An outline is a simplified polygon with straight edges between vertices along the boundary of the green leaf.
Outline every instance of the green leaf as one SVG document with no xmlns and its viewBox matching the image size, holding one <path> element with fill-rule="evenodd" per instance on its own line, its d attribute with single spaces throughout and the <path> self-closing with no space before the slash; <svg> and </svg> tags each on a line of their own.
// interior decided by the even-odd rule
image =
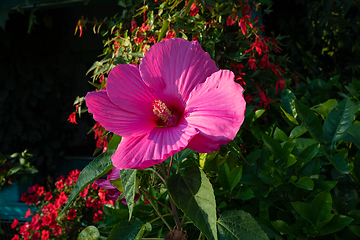
<svg viewBox="0 0 360 240">
<path fill-rule="evenodd" d="M 135 169 L 124 169 L 120 170 L 120 173 L 122 185 L 124 191 L 125 197 L 129 211 L 129 221 L 131 218 L 134 205 L 134 201 L 136 188 L 136 176 L 137 170 Z"/>
<path fill-rule="evenodd" d="M 331 213 L 332 205 L 332 198 L 330 193 L 326 191 L 319 193 L 314 199 L 311 204 L 311 210 L 312 220 L 315 226 L 319 223 L 330 221 L 333 216 L 335 216 Z"/>
<path fill-rule="evenodd" d="M 321 230 L 319 235 L 327 235 L 339 231 L 350 224 L 354 219 L 351 218 L 343 215 L 335 215 L 331 220 L 329 223 L 327 223 L 325 227 Z"/>
<path fill-rule="evenodd" d="M 300 177 L 297 182 L 293 182 L 293 184 L 297 187 L 307 190 L 313 190 L 314 188 L 314 181 L 308 176 L 302 176 L 304 177 Z"/>
<path fill-rule="evenodd" d="M 111 157 L 114 153 L 116 151 L 112 150 L 108 150 L 97 157 L 84 168 L 80 174 L 78 179 L 69 197 L 67 202 L 61 212 L 60 212 L 58 218 L 66 210 L 79 194 L 82 191 L 91 183 L 105 174 L 113 168 Z"/>
<path fill-rule="evenodd" d="M 299 101 L 296 100 L 295 103 L 296 109 L 300 119 L 305 127 L 306 127 L 308 131 L 317 142 L 321 143 L 323 138 L 323 130 L 322 125 L 319 118 L 318 118 L 312 110 Z"/>
<path fill-rule="evenodd" d="M 162 27 L 158 36 L 157 42 L 161 42 L 160 41 L 165 35 L 168 29 L 168 27 L 169 23 L 166 19 L 163 23 Z"/>
<path fill-rule="evenodd" d="M 274 139 L 282 142 L 287 140 L 288 138 L 286 134 L 280 129 L 277 127 L 276 126 L 274 133 Z"/>
<path fill-rule="evenodd" d="M 346 135 L 345 134 L 344 140 L 348 142 L 351 142 L 356 145 L 359 150 L 360 148 L 360 122 L 356 121 L 356 123 L 355 121 Z"/>
<path fill-rule="evenodd" d="M 311 109 L 315 111 L 322 116 L 323 120 L 324 118 L 325 120 L 328 115 L 338 104 L 337 100 L 333 99 L 331 99 L 323 103 L 319 104 L 312 107 Z"/>
<path fill-rule="evenodd" d="M 219 218 L 217 222 L 218 230 L 218 236 L 219 240 L 242 240 L 246 239 L 257 240 L 267 240 L 269 239 L 265 233 L 261 228 L 257 222 L 250 214 L 245 212 L 242 210 L 235 210 L 233 211 L 227 211 L 222 213 Z"/>
<path fill-rule="evenodd" d="M 309 146 L 305 149 L 303 151 L 300 155 L 300 157 L 304 159 L 301 165 L 302 167 L 309 163 L 317 154 L 318 153 L 320 148 L 320 144 L 319 143 L 315 143 L 315 144 Z"/>
<path fill-rule="evenodd" d="M 327 158 L 334 167 L 340 172 L 347 174 L 351 172 L 354 167 L 354 165 L 352 162 L 348 162 L 347 159 L 347 157 L 348 153 L 346 149 L 342 149 L 340 152 L 332 156 L 330 155 L 324 150 L 322 152 Z"/>
<path fill-rule="evenodd" d="M 286 113 L 291 115 L 293 118 L 294 120 L 297 116 L 297 112 L 295 104 L 296 97 L 295 96 L 290 90 L 285 87 L 282 92 L 281 97 L 281 104 L 282 108 Z"/>
<path fill-rule="evenodd" d="M 226 162 L 220 167 L 218 176 L 219 178 L 219 182 L 222 187 L 226 190 L 228 190 L 232 191 L 234 187 L 238 184 L 241 178 L 242 172 L 242 166 L 235 167 L 231 172 Z"/>
<path fill-rule="evenodd" d="M 121 141 L 122 137 L 118 135 L 115 134 L 114 133 L 111 139 L 111 140 L 108 145 L 108 149 L 114 149 L 116 150 Z"/>
<path fill-rule="evenodd" d="M 275 220 L 277 221 L 272 221 L 271 223 L 274 228 L 278 231 L 279 231 L 281 235 L 286 234 L 286 235 L 289 234 L 293 234 L 292 230 L 289 225 L 285 222 L 281 220 Z"/>
<path fill-rule="evenodd" d="M 297 120 L 290 114 L 285 111 L 282 107 L 280 107 L 283 112 L 288 119 L 289 120 L 293 123 L 297 125 L 299 124 Z"/>
<path fill-rule="evenodd" d="M 280 158 L 284 157 L 284 152 L 279 142 L 265 134 L 262 137 L 262 138 L 264 142 L 265 147 L 276 156 L 280 157 Z"/>
<path fill-rule="evenodd" d="M 82 230 L 78 236 L 77 240 L 96 240 L 100 238 L 100 233 L 98 229 L 94 226 L 91 225 Z"/>
<path fill-rule="evenodd" d="M 332 110 L 329 114 L 325 120 L 324 125 L 324 135 L 327 141 L 332 144 L 336 143 L 342 139 L 347 133 L 351 126 L 354 119 L 354 105 L 352 101 L 347 97 L 347 98 L 340 102 L 337 107 Z"/>
<path fill-rule="evenodd" d="M 121 240 L 140 240 L 142 237 L 144 233 L 149 227 L 149 223 L 145 224 L 139 220 L 135 219 L 129 222 L 127 221 L 122 221 L 115 225 L 111 231 L 107 240 L 117 240 L 121 238 Z"/>
<path fill-rule="evenodd" d="M 239 191 L 234 197 L 236 199 L 247 200 L 253 198 L 255 196 L 254 193 L 251 188 L 250 188 L 246 186 L 242 186 Z"/>
<path fill-rule="evenodd" d="M 215 197 L 212 186 L 204 172 L 196 166 L 191 166 L 186 168 L 184 173 L 171 175 L 168 179 L 168 190 L 174 202 L 187 216 L 202 233 L 209 239 L 217 239 L 216 228 L 216 208 Z"/>
<path fill-rule="evenodd" d="M 305 126 L 301 125 L 300 126 L 296 126 L 290 133 L 290 137 L 289 135 L 290 138 L 295 138 L 299 137 L 305 133 L 307 132 L 307 130 Z"/>
<path fill-rule="evenodd" d="M 297 212 L 309 222 L 313 224 L 312 217 L 311 209 L 309 204 L 302 202 L 291 202 L 292 205 L 296 211 Z"/>
<path fill-rule="evenodd" d="M 175 163 L 179 163 L 186 158 L 191 154 L 195 152 L 195 151 L 188 148 L 186 148 L 181 151 L 173 155 L 173 160 Z M 166 160 L 170 160 L 171 157 L 170 157 Z"/>
</svg>

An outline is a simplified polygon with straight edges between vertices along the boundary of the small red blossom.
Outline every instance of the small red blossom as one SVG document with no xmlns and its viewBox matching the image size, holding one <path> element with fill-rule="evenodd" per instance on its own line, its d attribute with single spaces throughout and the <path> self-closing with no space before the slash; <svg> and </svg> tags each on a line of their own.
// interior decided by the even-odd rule
<svg viewBox="0 0 360 240">
<path fill-rule="evenodd" d="M 87 186 L 79 195 L 82 197 L 86 197 L 86 196 L 88 193 L 89 186 Z"/>
<path fill-rule="evenodd" d="M 253 96 L 249 95 L 247 95 L 246 97 L 245 95 L 245 100 L 247 104 L 251 102 L 252 100 L 253 102 Z"/>
<path fill-rule="evenodd" d="M 227 19 L 227 26 L 230 26 L 235 24 L 238 18 L 238 15 L 235 13 L 234 13 L 230 15 L 229 16 Z"/>
<path fill-rule="evenodd" d="M 55 228 L 53 230 L 54 235 L 56 236 L 60 235 L 62 230 L 60 226 L 55 226 Z"/>
<path fill-rule="evenodd" d="M 39 186 L 36 192 L 38 195 L 38 196 L 42 196 L 44 193 L 44 188 L 42 185 L 40 188 Z"/>
<path fill-rule="evenodd" d="M 239 27 L 241 28 L 243 35 L 246 35 L 246 28 L 247 30 L 246 24 L 247 24 L 252 28 L 253 28 L 252 23 L 250 23 L 247 19 L 251 18 L 250 17 L 250 15 L 245 15 L 244 17 L 240 18 L 239 23 Z"/>
<path fill-rule="evenodd" d="M 264 54 L 261 59 L 260 62 L 261 69 L 262 68 L 269 67 L 270 65 L 269 58 L 268 60 L 268 55 L 266 54 Z"/>
<path fill-rule="evenodd" d="M 41 240 L 47 240 L 49 237 L 49 231 L 44 229 L 43 231 L 42 229 L 41 236 Z"/>
<path fill-rule="evenodd" d="M 251 57 L 250 57 L 248 61 L 250 68 L 256 71 L 257 69 L 256 62 L 255 58 Z"/>
<path fill-rule="evenodd" d="M 165 38 L 166 39 L 170 38 L 174 38 L 176 35 L 176 34 L 174 29 L 169 29 Z"/>
<path fill-rule="evenodd" d="M 190 10 L 191 10 L 189 14 L 189 15 L 194 16 L 199 12 L 199 9 L 196 3 L 192 3 L 191 7 L 190 5 Z"/>
<path fill-rule="evenodd" d="M 279 88 L 281 92 L 286 85 L 284 79 L 279 79 L 276 84 L 276 90 L 275 88 L 277 94 L 278 92 Z"/>
<path fill-rule="evenodd" d="M 98 212 L 94 214 L 93 219 L 94 222 L 100 221 L 102 218 L 102 211 L 99 210 Z"/>
<path fill-rule="evenodd" d="M 34 232 L 32 236 L 32 240 L 38 240 L 40 237 L 40 232 Z"/>
<path fill-rule="evenodd" d="M 72 112 L 69 116 L 68 120 L 66 121 L 69 121 L 71 123 L 78 124 L 76 120 L 76 112 Z"/>
<path fill-rule="evenodd" d="M 275 73 L 276 76 L 280 78 L 281 76 L 278 71 L 278 70 L 282 73 L 284 73 L 284 70 L 282 69 L 277 65 L 270 65 L 271 70 Z"/>
<path fill-rule="evenodd" d="M 18 222 L 18 219 L 14 219 L 12 225 L 11 223 L 11 228 L 15 228 L 18 224 L 19 220 Z"/>
<path fill-rule="evenodd" d="M 32 216 L 31 209 L 30 208 L 29 208 L 26 213 L 25 216 L 25 218 L 28 218 L 31 214 Z"/>
<path fill-rule="evenodd" d="M 76 216 L 76 210 L 74 209 L 70 209 L 69 214 L 68 212 L 67 217 L 69 220 L 73 220 Z"/>
<path fill-rule="evenodd" d="M 133 32 L 138 26 L 136 20 L 133 18 L 131 21 L 131 25 L 130 32 Z"/>
<path fill-rule="evenodd" d="M 15 234 L 13 238 L 10 240 L 19 240 L 19 235 L 17 234 Z"/>
<path fill-rule="evenodd" d="M 57 189 L 59 189 L 60 190 L 64 188 L 64 186 L 63 181 L 58 181 L 56 184 Z"/>
<path fill-rule="evenodd" d="M 270 102 L 275 103 L 274 101 L 267 97 L 263 91 L 259 88 L 258 89 L 261 99 L 260 102 L 260 106 L 264 108 L 264 109 L 269 108 L 270 108 L 269 103 Z"/>
<path fill-rule="evenodd" d="M 50 201 L 52 198 L 52 193 L 51 192 L 47 192 L 45 195 L 45 199 L 46 201 Z"/>
</svg>

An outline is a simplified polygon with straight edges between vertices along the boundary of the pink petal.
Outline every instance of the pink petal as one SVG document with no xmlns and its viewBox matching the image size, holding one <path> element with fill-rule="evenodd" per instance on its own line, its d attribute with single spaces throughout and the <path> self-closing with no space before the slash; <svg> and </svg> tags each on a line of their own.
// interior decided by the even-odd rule
<svg viewBox="0 0 360 240">
<path fill-rule="evenodd" d="M 104 189 L 116 189 L 116 188 L 112 183 L 111 185 L 110 180 L 102 179 L 98 179 L 94 181 L 95 184 L 100 187 Z"/>
<path fill-rule="evenodd" d="M 95 92 L 90 92 L 85 96 L 86 103 L 88 107 L 88 111 L 93 114 L 93 118 L 102 125 L 105 129 L 121 136 L 136 136 L 148 133 L 155 127 L 157 126 L 155 122 L 150 119 L 138 114 L 133 113 L 125 111 L 114 104 L 109 98 L 107 94 L 106 90 L 102 90 Z"/>
<path fill-rule="evenodd" d="M 107 82 L 106 90 L 109 97 L 112 102 L 120 108 L 126 111 L 151 118 L 156 118 L 153 112 L 153 104 L 155 100 L 159 100 L 159 97 L 155 97 L 153 92 L 149 88 L 143 81 L 140 76 L 139 67 L 136 65 L 127 64 L 129 65 L 118 65 L 112 69 L 108 77 Z"/>
<path fill-rule="evenodd" d="M 219 150 L 220 145 L 225 145 L 235 137 L 244 119 L 245 107 L 246 103 L 243 97 L 243 88 L 238 84 L 234 82 L 234 75 L 231 71 L 225 70 L 221 70 L 211 75 L 204 83 L 200 84 L 191 92 L 184 115 L 184 117 L 190 126 L 198 130 L 199 134 L 192 139 L 187 147 L 199 152 L 210 152 Z"/>
<path fill-rule="evenodd" d="M 197 41 L 190 42 L 186 40 L 178 38 L 174 38 L 172 39 L 166 39 L 152 46 L 145 55 L 140 65 L 140 74 L 144 82 L 161 96 L 163 96 L 161 100 L 171 105 L 184 107 L 190 93 L 196 85 L 205 81 L 207 77 L 218 70 L 214 61 L 210 58 L 209 54 L 205 52 Z"/>
<path fill-rule="evenodd" d="M 123 137 L 115 153 L 112 157 L 113 165 L 120 169 L 125 169 L 129 168 L 138 169 L 143 169 L 152 166 L 161 162 L 170 156 L 180 151 L 186 147 L 188 143 L 198 132 L 194 129 L 187 126 L 186 122 L 183 118 L 177 127 L 159 127 L 155 128 L 149 133 L 142 136 L 134 137 Z"/>
</svg>

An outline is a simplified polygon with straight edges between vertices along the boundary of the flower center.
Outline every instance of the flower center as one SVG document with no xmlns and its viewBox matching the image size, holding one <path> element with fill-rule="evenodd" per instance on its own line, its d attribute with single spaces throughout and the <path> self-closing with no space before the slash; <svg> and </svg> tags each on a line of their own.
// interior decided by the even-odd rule
<svg viewBox="0 0 360 240">
<path fill-rule="evenodd" d="M 163 126 L 172 127 L 177 125 L 178 120 L 176 116 L 172 113 L 166 105 L 166 104 L 159 100 L 156 100 L 153 104 L 153 110 L 154 114 L 160 118 L 161 118 L 162 122 L 162 123 L 159 124 L 159 126 Z"/>
</svg>

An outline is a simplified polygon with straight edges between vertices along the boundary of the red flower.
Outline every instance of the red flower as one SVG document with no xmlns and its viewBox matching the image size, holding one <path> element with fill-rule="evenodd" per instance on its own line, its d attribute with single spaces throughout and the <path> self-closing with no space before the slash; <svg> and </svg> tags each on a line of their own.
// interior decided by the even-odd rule
<svg viewBox="0 0 360 240">
<path fill-rule="evenodd" d="M 72 112 L 69 116 L 68 121 L 71 123 L 78 124 L 76 121 L 76 112 Z"/>
<path fill-rule="evenodd" d="M 39 185 L 38 187 L 38 184 L 37 184 L 33 185 L 33 186 L 28 188 L 28 193 L 36 193 L 38 189 Z"/>
<path fill-rule="evenodd" d="M 250 57 L 250 59 L 248 61 L 250 68 L 256 71 L 257 69 L 256 62 L 255 64 L 256 60 L 252 57 Z"/>
<path fill-rule="evenodd" d="M 281 76 L 277 70 L 277 69 L 281 72 L 283 73 L 285 71 L 283 70 L 277 65 L 270 65 L 271 70 L 275 73 L 276 76 L 280 78 Z"/>
<path fill-rule="evenodd" d="M 19 235 L 17 234 L 15 235 L 14 236 L 11 240 L 19 240 Z"/>
<path fill-rule="evenodd" d="M 56 184 L 57 189 L 59 189 L 60 190 L 64 188 L 64 186 L 63 181 L 58 181 Z"/>
<path fill-rule="evenodd" d="M 44 229 L 43 231 L 42 229 L 41 236 L 41 240 L 47 240 L 49 237 L 49 231 Z"/>
<path fill-rule="evenodd" d="M 46 201 L 50 201 L 52 199 L 52 195 L 51 192 L 47 192 L 45 195 L 45 199 Z"/>
<path fill-rule="evenodd" d="M 191 8 L 190 6 L 190 10 L 191 10 L 189 14 L 192 16 L 195 16 L 199 11 L 199 9 L 196 3 L 192 3 Z"/>
<path fill-rule="evenodd" d="M 88 198 L 87 200 L 86 198 L 86 206 L 89 208 L 93 207 L 92 206 L 92 198 Z"/>
<path fill-rule="evenodd" d="M 37 196 L 41 196 L 44 192 L 44 187 L 42 186 L 43 187 L 38 187 L 37 191 L 35 192 L 39 195 Z"/>
<path fill-rule="evenodd" d="M 58 236 L 59 235 L 60 235 L 62 230 L 60 226 L 55 226 L 55 227 L 53 231 L 54 235 Z"/>
<path fill-rule="evenodd" d="M 82 197 L 86 197 L 86 196 L 88 193 L 89 185 L 79 194 L 81 198 Z"/>
<path fill-rule="evenodd" d="M 102 211 L 99 210 L 98 212 L 94 214 L 93 219 L 94 222 L 100 221 L 102 218 Z"/>
<path fill-rule="evenodd" d="M 176 35 L 176 34 L 174 29 L 169 29 L 165 38 L 166 39 L 170 38 L 174 38 Z"/>
<path fill-rule="evenodd" d="M 34 234 L 32 236 L 32 240 L 38 240 L 40 236 L 40 232 L 34 232 Z"/>
<path fill-rule="evenodd" d="M 136 20 L 133 18 L 131 22 L 131 25 L 130 32 L 133 32 L 138 26 Z"/>
<path fill-rule="evenodd" d="M 31 212 L 31 209 L 29 208 L 25 215 L 25 218 L 28 218 L 31 214 L 32 216 Z"/>
<path fill-rule="evenodd" d="M 276 84 L 276 94 L 278 91 L 280 87 L 281 92 L 286 85 L 284 79 L 279 79 Z"/>
<path fill-rule="evenodd" d="M 239 22 L 239 26 L 241 29 L 244 36 L 246 33 L 246 24 L 247 24 L 252 28 L 253 28 L 252 24 L 247 20 L 245 20 L 250 18 L 250 15 L 245 15 L 244 17 L 240 18 Z"/>
<path fill-rule="evenodd" d="M 19 221 L 17 220 L 19 219 L 14 219 L 13 223 L 11 224 L 11 228 L 15 228 L 17 225 Z"/>
<path fill-rule="evenodd" d="M 69 214 L 68 212 L 67 217 L 69 220 L 73 220 L 76 216 L 76 210 L 74 209 L 70 209 Z"/>
<path fill-rule="evenodd" d="M 253 100 L 253 96 L 249 95 L 247 95 L 246 97 L 245 95 L 245 99 L 246 103 L 249 103 Z"/>
<path fill-rule="evenodd" d="M 227 26 L 230 26 L 235 24 L 238 18 L 238 15 L 235 13 L 234 13 L 230 15 L 229 16 L 227 19 Z"/>
<path fill-rule="evenodd" d="M 95 209 L 100 209 L 101 207 L 101 202 L 97 199 L 93 199 L 92 203 L 92 207 Z"/>
<path fill-rule="evenodd" d="M 68 187 L 69 186 L 71 185 L 73 181 L 72 178 L 68 177 L 65 181 L 65 183 Z"/>
<path fill-rule="evenodd" d="M 262 68 L 269 67 L 270 65 L 269 61 L 268 56 L 267 54 L 264 54 L 261 59 L 260 62 L 261 69 Z"/>
<path fill-rule="evenodd" d="M 269 103 L 270 102 L 275 103 L 274 101 L 267 97 L 266 96 L 264 92 L 259 88 L 258 89 L 261 99 L 260 102 L 260 106 L 264 108 L 264 109 L 269 108 L 270 108 Z"/>
</svg>

